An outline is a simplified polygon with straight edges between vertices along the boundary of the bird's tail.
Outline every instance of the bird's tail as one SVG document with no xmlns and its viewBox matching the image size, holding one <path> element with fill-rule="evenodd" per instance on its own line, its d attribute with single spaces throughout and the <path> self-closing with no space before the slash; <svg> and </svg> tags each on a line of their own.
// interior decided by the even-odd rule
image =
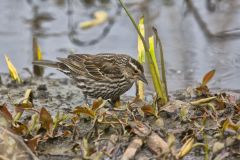
<svg viewBox="0 0 240 160">
<path fill-rule="evenodd" d="M 48 60 L 41 60 L 37 61 L 33 61 L 32 64 L 34 65 L 48 67 L 55 68 L 59 68 L 59 62 L 52 61 Z"/>
</svg>

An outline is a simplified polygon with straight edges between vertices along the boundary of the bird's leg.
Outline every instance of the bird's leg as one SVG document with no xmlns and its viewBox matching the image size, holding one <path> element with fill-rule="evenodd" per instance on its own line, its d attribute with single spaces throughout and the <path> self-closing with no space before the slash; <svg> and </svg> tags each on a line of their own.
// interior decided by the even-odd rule
<svg viewBox="0 0 240 160">
<path fill-rule="evenodd" d="M 110 103 L 113 107 L 117 107 L 121 106 L 120 99 L 120 95 L 119 97 L 112 99 L 111 99 Z"/>
<path fill-rule="evenodd" d="M 89 107 L 90 105 L 90 104 L 88 100 L 88 98 L 86 94 L 84 94 L 84 101 Z"/>
</svg>

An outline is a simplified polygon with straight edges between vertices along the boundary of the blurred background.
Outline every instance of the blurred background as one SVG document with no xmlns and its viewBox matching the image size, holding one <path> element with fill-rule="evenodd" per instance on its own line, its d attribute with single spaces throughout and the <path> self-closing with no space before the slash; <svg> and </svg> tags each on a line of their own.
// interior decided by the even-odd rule
<svg viewBox="0 0 240 160">
<path fill-rule="evenodd" d="M 32 71 L 32 36 L 36 37 L 43 53 L 43 58 L 53 60 L 57 57 L 65 57 L 71 52 L 95 54 L 104 52 L 125 53 L 137 58 L 137 34 L 129 19 L 119 5 L 117 0 L 0 0 L 0 73 L 9 72 L 3 54 L 7 54 L 22 76 L 30 76 L 23 68 L 28 68 Z M 168 87 L 170 91 L 193 86 L 200 82 L 204 74 L 212 69 L 216 69 L 216 75 L 208 86 L 217 88 L 240 89 L 240 0 L 126 0 L 125 3 L 137 22 L 144 14 L 146 25 L 146 35 L 152 35 L 152 26 L 156 27 L 162 42 L 165 58 Z M 101 24 L 85 29 L 81 27 L 82 23 L 93 19 L 93 15 L 100 12 L 105 16 L 105 20 Z M 53 69 L 46 69 L 44 75 L 51 73 L 55 73 L 53 77 L 58 78 L 66 77 L 63 74 Z M 146 70 L 147 77 L 150 78 L 150 74 Z M 148 89 L 151 90 L 151 84 Z"/>
</svg>

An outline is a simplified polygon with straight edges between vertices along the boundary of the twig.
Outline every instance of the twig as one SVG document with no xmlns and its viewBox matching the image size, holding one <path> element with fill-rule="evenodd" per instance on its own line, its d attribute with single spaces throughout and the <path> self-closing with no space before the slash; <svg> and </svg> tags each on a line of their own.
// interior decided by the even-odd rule
<svg viewBox="0 0 240 160">
<path fill-rule="evenodd" d="M 121 159 L 122 160 L 128 160 L 133 159 L 135 155 L 138 150 L 143 144 L 143 143 L 142 139 L 141 139 L 137 137 L 133 139 L 128 146 L 128 147 L 125 151 Z"/>
</svg>

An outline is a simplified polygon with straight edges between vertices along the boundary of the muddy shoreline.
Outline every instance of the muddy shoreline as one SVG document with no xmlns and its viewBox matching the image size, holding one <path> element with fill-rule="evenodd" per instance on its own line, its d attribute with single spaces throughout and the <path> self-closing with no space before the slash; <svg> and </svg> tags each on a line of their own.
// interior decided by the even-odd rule
<svg viewBox="0 0 240 160">
<path fill-rule="evenodd" d="M 193 141 L 190 152 L 182 159 L 206 159 L 206 153 L 208 158 L 216 160 L 221 159 L 238 159 L 240 156 L 240 131 L 239 127 L 240 123 L 239 119 L 240 115 L 236 103 L 239 103 L 240 95 L 240 91 L 230 91 L 224 92 L 224 95 L 229 95 L 235 98 L 234 102 L 224 102 L 224 107 L 220 108 L 217 104 L 215 110 L 205 106 L 195 106 L 188 103 L 196 99 L 186 90 L 177 91 L 171 94 L 171 101 L 166 105 L 157 110 L 155 117 L 147 107 L 152 102 L 143 102 L 134 100 L 134 97 L 127 97 L 123 96 L 122 101 L 127 103 L 118 109 L 110 108 L 107 103 L 101 108 L 97 109 L 95 117 L 81 114 L 77 120 L 74 127 L 72 121 L 74 116 L 71 114 L 76 106 L 82 106 L 83 102 L 83 97 L 80 90 L 74 86 L 74 82 L 69 79 L 31 78 L 25 79 L 23 84 L 12 83 L 8 76 L 2 75 L 2 83 L 0 86 L 0 105 L 5 104 L 10 112 L 14 112 L 14 104 L 22 99 L 27 89 L 31 89 L 33 93 L 33 99 L 34 109 L 39 110 L 44 106 L 53 118 L 58 112 L 72 116 L 68 121 L 59 124 L 53 137 L 46 138 L 45 131 L 38 130 L 37 133 L 20 135 L 19 139 L 30 139 L 40 135 L 44 137 L 38 143 L 34 151 L 39 159 L 49 159 L 53 160 L 58 159 L 129 159 L 173 159 L 180 158 L 179 152 L 188 141 Z M 23 123 L 30 121 L 33 114 L 32 112 L 25 112 L 19 121 Z M 223 93 L 223 90 L 214 90 L 218 94 Z M 23 153 L 25 149 L 19 148 Z M 143 111 L 138 111 L 140 107 Z M 229 126 L 224 128 L 224 124 Z M 208 149 L 206 152 L 206 145 Z"/>
</svg>

